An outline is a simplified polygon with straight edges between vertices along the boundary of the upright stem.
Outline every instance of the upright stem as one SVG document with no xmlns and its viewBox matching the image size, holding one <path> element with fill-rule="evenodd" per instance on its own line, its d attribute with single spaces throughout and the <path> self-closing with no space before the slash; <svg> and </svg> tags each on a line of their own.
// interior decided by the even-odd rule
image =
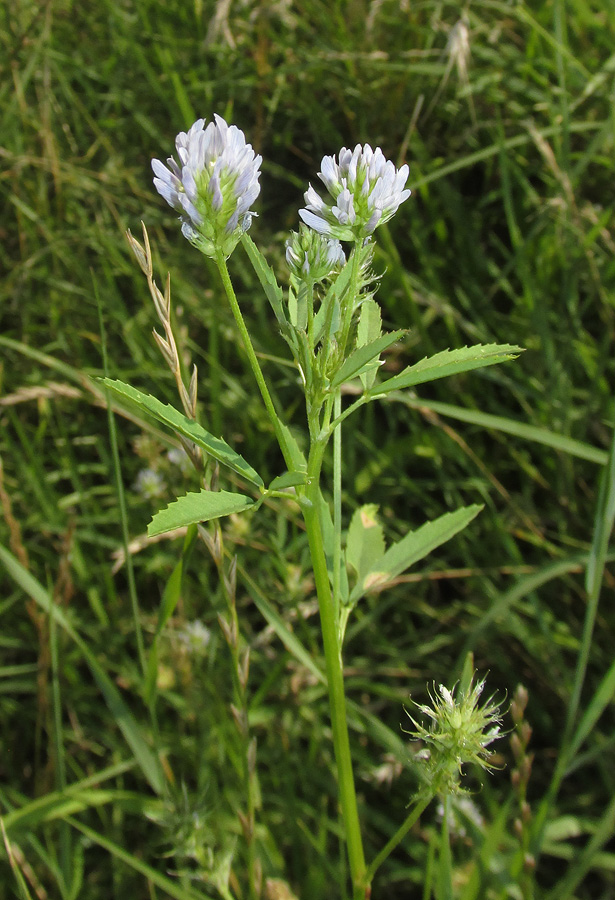
<svg viewBox="0 0 615 900">
<path fill-rule="evenodd" d="M 339 617 L 340 601 L 341 555 L 341 529 L 342 507 L 342 430 L 341 426 L 334 431 L 333 440 L 333 512 L 334 534 L 333 563 L 333 602 L 336 618 Z M 341 413 L 341 393 L 338 388 L 335 395 L 333 415 L 336 419 Z"/>
<path fill-rule="evenodd" d="M 303 513 L 309 544 L 318 599 L 326 667 L 334 747 L 338 776 L 340 799 L 345 828 L 350 868 L 353 885 L 353 897 L 357 900 L 365 900 L 367 887 L 366 868 L 361 833 L 346 717 L 346 705 L 342 661 L 339 643 L 337 623 L 327 569 L 319 512 L 321 498 L 319 481 L 326 439 L 313 441 L 308 463 L 308 479 L 303 507 Z"/>
<path fill-rule="evenodd" d="M 293 470 L 292 456 L 282 427 L 280 418 L 276 410 L 257 358 L 234 291 L 224 255 L 218 250 L 216 261 L 228 299 L 248 357 L 249 362 L 258 386 L 288 469 Z"/>
</svg>

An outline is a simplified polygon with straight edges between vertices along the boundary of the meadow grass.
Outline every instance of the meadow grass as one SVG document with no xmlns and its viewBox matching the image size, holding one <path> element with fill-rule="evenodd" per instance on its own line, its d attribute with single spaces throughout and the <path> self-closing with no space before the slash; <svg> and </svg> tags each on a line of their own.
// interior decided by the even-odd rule
<svg viewBox="0 0 615 900">
<path fill-rule="evenodd" d="M 214 268 L 187 244 L 151 185 L 150 158 L 167 156 L 175 133 L 215 111 L 240 125 L 264 160 L 259 216 L 250 232 L 284 280 L 283 242 L 323 155 L 367 140 L 397 162 L 408 161 L 414 195 L 379 235 L 375 261 L 387 328 L 412 328 L 403 346 L 387 356 L 388 374 L 442 348 L 505 341 L 528 348 L 516 362 L 401 393 L 349 420 L 344 443 L 345 505 L 379 503 L 389 538 L 465 503 L 484 503 L 483 514 L 420 569 L 400 577 L 394 589 L 364 598 L 348 628 L 345 661 L 351 735 L 367 851 L 372 858 L 403 822 L 416 782 L 403 705 L 426 696 L 426 684 L 458 680 L 468 653 L 501 694 L 526 686 L 533 762 L 526 794 L 533 821 L 514 831 L 520 812 L 510 776 L 517 765 L 507 740 L 497 747 L 507 768 L 476 782 L 471 799 L 481 821 L 462 809 L 452 855 L 454 897 L 606 900 L 614 889 L 613 587 L 615 255 L 613 232 L 615 11 L 599 2 L 513 4 L 475 0 L 462 14 L 458 4 L 429 2 L 181 3 L 144 0 L 96 5 L 22 0 L 2 13 L 0 67 L 1 324 L 0 412 L 3 594 L 0 600 L 0 806 L 7 850 L 0 860 L 0 897 L 216 897 L 215 879 L 233 852 L 232 897 L 244 879 L 246 860 L 235 810 L 242 807 L 241 753 L 228 711 L 232 679 L 216 619 L 222 600 L 216 569 L 198 547 L 184 546 L 181 591 L 172 579 L 182 542 L 144 538 L 153 511 L 196 482 L 168 459 L 172 436 L 121 409 L 110 428 L 100 376 L 105 374 L 98 304 L 102 313 L 108 373 L 172 403 L 175 387 L 150 334 L 157 319 L 123 233 L 147 222 L 161 284 L 171 271 L 176 333 L 199 370 L 202 422 L 228 438 L 268 480 L 283 470 L 271 428 L 255 395 Z M 285 880 L 300 899 L 342 897 L 346 866 L 335 798 L 333 754 L 306 536 L 290 504 L 223 521 L 226 545 L 241 550 L 237 602 L 251 657 L 249 723 L 258 740 L 257 846 L 265 877 Z M 289 419 L 302 428 L 296 376 L 245 256 L 237 251 L 229 262 L 255 346 Z M 442 898 L 436 863 L 441 826 L 434 806 L 376 875 L 373 896 Z M 162 599 L 175 591 L 177 608 L 158 639 L 157 705 L 143 703 L 138 635 L 151 648 Z M 161 475 L 161 498 L 141 494 L 133 486 L 146 467 Z M 208 644 L 186 629 L 196 619 L 208 629 Z M 536 868 L 523 866 L 523 852 L 534 855 Z"/>
</svg>

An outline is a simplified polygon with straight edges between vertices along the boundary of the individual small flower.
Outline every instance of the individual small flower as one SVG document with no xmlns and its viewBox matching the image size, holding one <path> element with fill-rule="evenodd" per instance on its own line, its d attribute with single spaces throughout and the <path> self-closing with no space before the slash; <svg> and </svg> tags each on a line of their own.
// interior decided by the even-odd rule
<svg viewBox="0 0 615 900">
<path fill-rule="evenodd" d="M 170 464 L 179 468 L 179 469 L 184 476 L 191 474 L 193 470 L 190 458 L 185 450 L 181 447 L 172 447 L 167 453 L 167 459 Z"/>
<path fill-rule="evenodd" d="M 475 763 L 487 771 L 494 768 L 491 758 L 494 752 L 488 749 L 490 744 L 501 737 L 501 703 L 493 703 L 493 694 L 480 708 L 479 701 L 485 685 L 485 678 L 474 685 L 470 682 L 467 690 L 450 691 L 444 685 L 440 685 L 438 691 L 430 692 L 431 706 L 414 704 L 418 710 L 431 720 L 426 728 L 407 713 L 417 731 L 409 732 L 413 738 L 424 742 L 425 748 L 416 755 L 427 762 L 427 780 L 434 793 L 448 794 L 464 793 L 459 784 L 463 765 Z"/>
<path fill-rule="evenodd" d="M 167 167 L 158 159 L 152 160 L 155 187 L 171 207 L 181 213 L 182 234 L 208 256 L 214 257 L 219 250 L 226 256 L 230 255 L 240 237 L 250 226 L 254 212 L 249 209 L 260 192 L 259 169 L 262 159 L 246 141 L 244 133 L 234 125 L 229 126 L 223 118 L 214 114 L 214 121 L 205 126 L 205 119 L 198 119 L 187 132 L 180 132 L 175 139 L 179 164 L 172 158 L 167 159 Z"/>
<path fill-rule="evenodd" d="M 286 242 L 286 259 L 291 273 L 300 279 L 309 279 L 316 284 L 343 266 L 347 260 L 340 242 L 335 239 L 328 238 L 314 230 L 308 228 L 302 224 L 299 233 L 291 232 L 291 236 Z"/>
<path fill-rule="evenodd" d="M 407 164 L 397 170 L 391 161 L 386 160 L 380 148 L 373 150 L 369 144 L 355 146 L 354 151 L 343 147 L 339 154 L 339 164 L 334 156 L 326 156 L 322 159 L 320 177 L 335 203 L 325 203 L 311 185 L 305 195 L 306 208 L 300 210 L 299 214 L 305 224 L 324 235 L 341 240 L 357 241 L 371 235 L 377 226 L 388 221 L 412 192 L 405 188 L 409 172 Z"/>
<path fill-rule="evenodd" d="M 185 647 L 190 652 L 196 655 L 201 655 L 205 653 L 209 645 L 211 638 L 211 631 L 201 620 L 197 619 L 186 624 L 182 630 L 178 632 L 177 636 L 179 640 Z"/>
<path fill-rule="evenodd" d="M 144 468 L 138 472 L 134 485 L 134 490 L 146 499 L 154 499 L 163 495 L 165 491 L 165 484 L 161 475 L 153 469 L 149 468 Z"/>
</svg>

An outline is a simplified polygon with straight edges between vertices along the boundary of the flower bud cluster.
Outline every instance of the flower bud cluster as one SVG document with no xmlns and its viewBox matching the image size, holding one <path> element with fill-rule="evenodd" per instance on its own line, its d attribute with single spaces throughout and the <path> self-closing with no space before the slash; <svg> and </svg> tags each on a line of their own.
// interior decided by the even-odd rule
<svg viewBox="0 0 615 900">
<path fill-rule="evenodd" d="M 451 691 L 442 685 L 430 692 L 431 706 L 414 704 L 418 710 L 430 720 L 426 728 L 407 713 L 417 731 L 409 732 L 414 739 L 424 742 L 425 748 L 416 756 L 425 760 L 427 765 L 427 780 L 433 793 L 449 794 L 464 793 L 459 784 L 463 765 L 476 764 L 487 771 L 495 767 L 492 761 L 493 751 L 488 749 L 490 744 L 501 737 L 501 703 L 493 703 L 493 695 L 482 707 L 478 704 L 486 682 L 484 678 L 475 685 L 471 682 L 466 690 Z"/>
<path fill-rule="evenodd" d="M 357 241 L 371 235 L 377 226 L 387 222 L 412 192 L 405 188 L 409 172 L 407 164 L 397 170 L 391 161 L 386 160 L 380 148 L 373 150 L 369 144 L 355 146 L 354 150 L 342 148 L 337 162 L 335 156 L 326 156 L 322 159 L 319 177 L 325 185 L 334 203 L 324 202 L 311 185 L 305 195 L 306 208 L 299 211 L 300 216 L 307 225 L 323 235 L 342 240 Z"/>
<path fill-rule="evenodd" d="M 223 118 L 215 114 L 214 121 L 205 126 L 205 119 L 198 119 L 188 131 L 177 134 L 176 145 L 179 164 L 172 158 L 167 159 L 167 167 L 158 159 L 152 160 L 155 187 L 171 207 L 181 213 L 182 234 L 205 254 L 212 257 L 219 251 L 226 257 L 232 252 L 242 233 L 250 227 L 253 214 L 250 207 L 260 192 L 259 169 L 262 159 L 246 141 L 244 133 L 234 125 L 229 126 Z"/>
<path fill-rule="evenodd" d="M 340 242 L 335 239 L 328 238 L 321 234 L 308 228 L 302 224 L 299 233 L 291 232 L 291 236 L 286 242 L 286 261 L 292 274 L 301 279 L 309 279 L 314 285 L 341 268 L 346 263 L 346 257 Z"/>
</svg>

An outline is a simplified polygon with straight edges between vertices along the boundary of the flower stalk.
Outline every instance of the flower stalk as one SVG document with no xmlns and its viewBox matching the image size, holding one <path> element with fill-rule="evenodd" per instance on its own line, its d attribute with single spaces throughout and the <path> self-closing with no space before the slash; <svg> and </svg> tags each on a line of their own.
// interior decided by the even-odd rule
<svg viewBox="0 0 615 900">
<path fill-rule="evenodd" d="M 355 900 L 364 900 L 367 891 L 366 869 L 347 724 L 345 691 L 341 651 L 338 635 L 338 623 L 327 568 L 323 538 L 319 515 L 319 506 L 322 501 L 320 489 L 320 476 L 326 440 L 321 440 L 312 446 L 308 463 L 308 478 L 302 510 L 307 534 L 318 600 L 327 678 L 335 757 L 338 775 L 340 802 L 344 824 L 350 869 Z"/>
</svg>

